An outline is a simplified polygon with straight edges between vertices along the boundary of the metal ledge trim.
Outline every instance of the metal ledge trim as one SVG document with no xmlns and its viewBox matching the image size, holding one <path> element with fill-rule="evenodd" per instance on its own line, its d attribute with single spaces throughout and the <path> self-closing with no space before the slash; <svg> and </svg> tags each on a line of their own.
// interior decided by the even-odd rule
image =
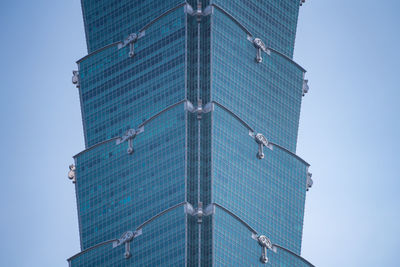
<svg viewBox="0 0 400 267">
<path fill-rule="evenodd" d="M 142 229 L 142 228 L 156 219 L 169 212 L 179 207 L 186 205 L 189 202 L 181 202 L 163 211 L 152 217 L 137 227 L 135 231 L 138 231 Z M 97 244 L 82 251 L 67 259 L 68 262 L 81 255 L 97 248 L 101 246 L 106 245 L 114 242 L 119 240 L 117 239 L 113 239 L 111 240 L 105 241 Z"/>
<path fill-rule="evenodd" d="M 252 234 L 258 235 L 257 231 L 255 230 L 248 224 L 238 216 L 226 208 L 216 203 L 211 203 L 214 205 L 220 208 L 226 212 L 241 223 L 248 229 L 252 232 Z M 275 244 L 271 244 L 274 246 L 285 251 L 299 259 L 308 264 L 312 267 L 316 267 L 315 266 L 305 259 L 299 255 L 292 251 L 282 246 Z"/>
<path fill-rule="evenodd" d="M 232 111 L 228 109 L 228 108 L 221 104 L 215 101 L 213 101 L 211 102 L 218 106 L 222 108 L 224 110 L 230 114 L 234 117 L 249 130 L 253 132 L 255 132 L 255 130 L 248 125 L 248 124 Z"/>
<path fill-rule="evenodd" d="M 210 4 L 228 17 L 244 31 L 248 36 L 253 37 L 254 35 L 240 22 L 232 15 L 227 11 L 221 7 L 216 4 Z M 305 74 L 306 70 L 292 59 L 284 54 L 270 47 L 268 47 L 266 48 L 277 54 L 283 57 L 295 65 L 301 70 L 302 70 Z"/>
<path fill-rule="evenodd" d="M 145 126 L 147 124 L 165 112 L 166 112 L 175 107 L 187 101 L 188 100 L 184 99 L 172 105 L 167 107 L 154 115 L 148 119 L 144 122 L 139 125 L 138 128 Z M 82 154 L 97 147 L 101 145 L 115 140 L 119 138 L 120 137 L 114 137 L 100 142 L 84 150 L 73 156 L 74 160 L 75 159 Z"/>
<path fill-rule="evenodd" d="M 186 0 L 185 2 L 181 3 L 174 7 L 166 11 L 148 23 L 141 29 L 140 28 L 139 33 L 144 31 L 150 27 L 153 24 L 159 20 L 163 17 L 167 15 L 181 7 L 182 7 L 187 4 Z M 78 60 L 75 62 L 78 64 L 89 57 L 90 57 L 110 47 L 118 45 L 122 41 L 118 41 L 107 45 L 92 52 Z"/>
<path fill-rule="evenodd" d="M 230 110 L 226 107 L 219 103 L 215 101 L 213 101 L 211 102 L 220 107 L 224 110 L 230 114 L 235 118 L 242 124 L 252 132 L 254 132 L 256 131 L 252 128 L 242 119 L 232 111 Z M 274 146 L 275 146 L 287 153 L 291 155 L 297 159 L 302 162 L 309 167 L 310 165 L 309 163 L 296 154 L 292 152 L 286 148 L 273 142 L 268 142 L 271 144 Z"/>
<path fill-rule="evenodd" d="M 105 241 L 97 244 L 82 251 L 67 259 L 68 263 L 69 262 L 75 258 L 83 254 L 95 249 L 99 247 L 118 240 L 119 239 L 113 239 L 111 240 Z"/>
</svg>

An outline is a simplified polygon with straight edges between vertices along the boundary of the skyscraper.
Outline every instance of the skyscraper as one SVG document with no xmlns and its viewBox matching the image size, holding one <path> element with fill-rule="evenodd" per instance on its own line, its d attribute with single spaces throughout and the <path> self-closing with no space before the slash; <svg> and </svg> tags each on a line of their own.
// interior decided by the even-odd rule
<svg viewBox="0 0 400 267">
<path fill-rule="evenodd" d="M 71 266 L 253 266 L 266 264 L 273 266 L 313 266 L 300 256 L 306 190 L 313 185 L 308 163 L 296 155 L 296 147 L 301 101 L 308 88 L 304 69 L 292 60 L 299 8 L 304 0 L 193 0 L 184 2 L 176 0 L 81 0 L 88 51 L 88 55 L 78 61 L 78 70 L 73 72 L 73 82 L 79 89 L 86 149 L 75 156 L 75 164 L 71 165 L 69 176 L 75 183 L 78 210 L 81 252 L 67 260 Z"/>
</svg>

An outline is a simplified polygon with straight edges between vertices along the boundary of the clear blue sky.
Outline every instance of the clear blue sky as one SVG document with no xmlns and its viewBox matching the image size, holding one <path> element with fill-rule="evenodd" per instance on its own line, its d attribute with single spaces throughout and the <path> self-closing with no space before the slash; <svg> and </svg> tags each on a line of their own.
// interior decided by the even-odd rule
<svg viewBox="0 0 400 267">
<path fill-rule="evenodd" d="M 317 266 L 371 266 L 384 267 L 399 266 L 398 253 L 400 246 L 400 159 L 399 155 L 400 117 L 400 50 L 398 46 L 400 42 L 400 0 L 355 0 L 317 1 L 307 0 L 300 13 L 294 59 L 308 70 L 307 77 L 310 81 L 310 93 L 304 98 L 299 128 L 298 154 L 310 162 L 315 185 L 307 194 L 303 241 L 303 255 Z M 43 267 L 67 266 L 65 259 L 79 251 L 78 225 L 74 187 L 67 178 L 68 165 L 72 163 L 72 156 L 84 148 L 78 91 L 71 83 L 71 71 L 76 68 L 75 61 L 86 54 L 86 48 L 79 0 L 59 1 L 49 0 L 27 1 L 5 1 L 0 8 L 0 62 L 1 92 L 0 103 L 1 129 L 0 134 L 2 178 L 0 200 L 0 235 L 1 239 L 0 266 Z"/>
</svg>

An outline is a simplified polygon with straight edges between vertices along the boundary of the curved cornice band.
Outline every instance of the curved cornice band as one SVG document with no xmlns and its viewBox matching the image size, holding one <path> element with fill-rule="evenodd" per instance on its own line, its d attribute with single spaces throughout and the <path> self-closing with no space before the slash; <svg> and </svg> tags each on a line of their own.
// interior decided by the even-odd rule
<svg viewBox="0 0 400 267">
<path fill-rule="evenodd" d="M 232 15 L 227 11 L 221 7 L 216 4 L 211 4 L 211 5 L 220 11 L 228 17 L 234 22 L 248 35 L 252 37 L 253 37 L 252 33 L 241 23 Z"/>
<path fill-rule="evenodd" d="M 177 208 L 185 205 L 189 203 L 187 202 L 182 202 L 177 204 L 173 206 L 172 206 L 152 217 L 138 226 L 136 229 L 136 231 L 140 230 L 141 229 L 156 219 L 173 210 Z"/>
<path fill-rule="evenodd" d="M 148 119 L 138 126 L 138 128 L 145 126 L 147 124 L 165 112 L 166 112 L 175 107 L 179 105 L 180 104 L 187 102 L 189 100 L 184 99 L 174 104 L 169 106 L 161 111 L 157 113 Z"/>
<path fill-rule="evenodd" d="M 111 240 L 105 241 L 97 244 L 78 253 L 67 259 L 68 263 L 69 262 L 75 258 L 80 256 L 81 255 L 86 253 L 97 248 L 110 243 L 114 243 L 112 242 L 119 240 L 117 239 L 113 239 Z"/>
<path fill-rule="evenodd" d="M 187 202 L 181 202 L 157 214 L 138 226 L 135 230 L 137 232 L 139 231 L 148 224 L 167 213 L 177 208 L 185 205 L 189 203 Z M 119 239 L 113 239 L 111 240 L 105 241 L 97 244 L 82 251 L 76 254 L 68 259 L 66 260 L 69 262 L 75 258 L 81 255 L 97 248 L 104 245 L 111 243 L 118 240 Z"/>
<path fill-rule="evenodd" d="M 290 254 L 298 258 L 307 264 L 308 264 L 312 267 L 316 267 L 314 265 L 304 258 L 292 251 L 286 248 L 276 244 L 274 244 L 274 246 L 285 251 Z"/>
<path fill-rule="evenodd" d="M 167 107 L 154 115 L 139 125 L 138 128 L 144 127 L 147 124 L 164 113 L 174 108 L 175 107 L 188 101 L 187 99 L 184 99 L 180 101 Z M 216 101 L 212 101 L 210 102 L 221 108 L 225 111 L 231 115 L 236 119 L 250 131 L 254 133 L 255 133 L 255 130 L 247 123 L 231 110 Z M 269 142 L 274 146 L 275 146 L 294 157 L 305 164 L 308 168 L 311 165 L 303 159 L 301 157 L 282 146 L 272 142 Z M 82 154 L 99 146 L 109 142 L 114 141 L 120 137 L 115 137 L 98 143 L 82 151 L 74 156 L 72 157 L 75 158 L 75 159 Z"/>
<path fill-rule="evenodd" d="M 257 231 L 248 224 L 238 216 L 234 213 L 223 206 L 219 204 L 215 203 L 212 203 L 212 204 L 221 209 L 233 217 L 238 221 L 244 225 L 249 231 L 256 235 L 258 235 Z"/>
<path fill-rule="evenodd" d="M 286 152 L 292 156 L 296 158 L 303 163 L 308 167 L 311 165 L 306 161 L 296 154 L 292 152 L 286 148 L 275 143 L 271 142 L 269 143 L 276 147 L 277 147 Z"/>
<path fill-rule="evenodd" d="M 177 208 L 190 204 L 186 201 L 177 204 L 168 208 L 157 214 L 138 226 L 135 230 L 135 232 L 138 232 L 147 225 L 165 214 Z M 243 225 L 252 233 L 252 235 L 258 236 L 258 232 L 233 212 L 221 205 L 217 203 L 212 203 L 216 208 L 217 207 L 225 212 L 233 218 L 240 222 Z M 69 258 L 66 260 L 70 263 L 74 259 L 79 256 L 88 252 L 104 245 L 111 244 L 119 239 L 112 239 L 97 244 L 80 252 Z M 282 246 L 275 244 L 272 245 L 283 250 L 296 257 L 313 267 L 315 267 L 311 263 L 299 255 L 292 251 Z"/>
<path fill-rule="evenodd" d="M 175 107 L 187 101 L 187 100 L 184 99 L 172 105 L 167 107 L 154 115 L 139 125 L 138 128 L 145 126 L 147 124 L 165 112 L 166 112 Z M 120 137 L 115 137 L 108 139 L 98 143 L 84 150 L 73 156 L 73 158 L 75 158 L 86 152 L 106 143 L 113 141 L 118 139 Z"/>
<path fill-rule="evenodd" d="M 101 52 L 102 51 L 114 46 L 116 46 L 121 42 L 119 41 L 117 42 L 115 42 L 107 45 L 92 52 L 87 55 L 76 61 L 77 64 L 79 64 L 86 59 L 92 56 Z"/>
<path fill-rule="evenodd" d="M 248 124 L 243 120 L 236 114 L 223 105 L 215 101 L 210 101 L 214 104 L 220 107 L 231 115 L 235 118 L 242 124 L 250 131 L 255 132 L 254 129 L 249 126 L 249 124 Z"/>
<path fill-rule="evenodd" d="M 211 101 L 211 102 L 220 107 L 231 115 L 235 118 L 250 131 L 254 133 L 255 133 L 255 130 L 251 127 L 242 119 L 239 116 L 229 109 L 221 104 L 215 101 Z M 310 166 L 310 164 L 296 154 L 292 152 L 288 149 L 282 146 L 272 142 L 269 143 L 275 146 L 294 157 L 305 164 L 305 165 Z"/>
<path fill-rule="evenodd" d="M 224 207 L 223 206 L 216 203 L 212 203 L 213 206 L 214 204 L 217 208 L 218 207 L 237 220 L 243 225 L 253 234 L 257 236 L 258 236 L 258 232 L 247 223 L 238 216 L 233 212 Z M 308 264 L 312 267 L 314 267 L 315 266 L 299 255 L 292 251 L 282 246 L 277 244 L 273 244 L 273 246 L 274 246 L 285 251 L 294 256 L 298 258 L 304 262 Z"/>
<path fill-rule="evenodd" d="M 140 28 L 139 32 L 142 32 L 147 29 L 153 24 L 159 20 L 163 17 L 173 12 L 181 7 L 185 6 L 188 3 L 185 1 L 170 9 L 166 11 L 151 21 L 147 24 L 141 29 Z"/>
<path fill-rule="evenodd" d="M 188 3 L 185 1 L 166 11 L 154 19 L 152 20 L 139 30 L 139 33 L 145 31 L 145 30 L 165 16 L 186 5 Z M 253 34 L 238 20 L 231 14 L 227 11 L 218 5 L 214 3 L 210 5 L 220 11 L 229 18 L 243 30 L 248 36 L 253 37 Z M 117 45 L 121 42 L 119 41 L 107 45 L 92 52 L 80 59 L 76 62 L 78 64 L 89 57 L 109 48 Z M 294 64 L 304 72 L 306 72 L 306 70 L 292 59 L 284 54 L 270 47 L 268 47 L 268 49 L 289 61 Z"/>
</svg>

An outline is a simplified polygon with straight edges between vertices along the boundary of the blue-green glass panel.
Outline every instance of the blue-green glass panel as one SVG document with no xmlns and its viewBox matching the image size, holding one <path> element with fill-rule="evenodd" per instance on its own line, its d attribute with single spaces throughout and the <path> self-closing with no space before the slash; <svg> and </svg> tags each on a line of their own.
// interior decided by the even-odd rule
<svg viewBox="0 0 400 267">
<path fill-rule="evenodd" d="M 268 55 L 262 51 L 263 62 L 259 63 L 255 62 L 257 50 L 252 43 L 248 40 L 245 32 L 227 16 L 215 9 L 212 25 L 212 57 L 211 61 L 212 75 L 212 84 L 211 91 L 212 99 L 222 104 L 233 111 L 257 131 L 262 133 L 271 141 L 278 143 L 294 152 L 296 147 L 302 92 L 303 77 L 304 71 L 296 64 L 289 59 L 273 51 Z"/>
<path fill-rule="evenodd" d="M 308 267 L 312 266 L 305 261 L 300 257 L 287 252 L 279 248 L 274 252 L 270 250 L 267 251 L 268 262 L 265 264 L 261 263 L 260 259 L 262 251 L 260 246 L 256 240 L 252 237 L 252 233 L 244 225 L 224 211 L 218 208 L 217 208 L 213 218 L 214 222 L 213 257 L 213 266 L 217 267 L 222 266 L 256 266 L 291 267 Z"/>
<path fill-rule="evenodd" d="M 179 104 L 144 125 L 144 132 L 140 133 L 133 141 L 134 154 L 127 154 L 128 142 L 117 145 L 114 140 L 98 145 L 76 156 L 76 190 L 80 223 L 80 229 L 82 250 L 120 235 L 127 230 L 135 227 L 151 217 L 175 204 L 185 201 L 185 114 L 183 104 Z"/>
<path fill-rule="evenodd" d="M 135 57 L 128 57 L 129 47 L 120 49 L 115 45 L 90 55 L 79 62 L 81 104 L 86 144 L 86 148 L 105 140 L 123 134 L 127 129 L 135 127 L 155 113 L 180 100 L 185 98 L 185 15 L 182 7 L 163 17 L 148 28 L 145 32 L 145 36 L 139 39 L 135 44 Z"/>
<path fill-rule="evenodd" d="M 179 207 L 167 213 L 148 224 L 142 230 L 142 234 L 135 238 L 130 244 L 131 257 L 127 259 L 124 258 L 125 249 L 124 245 L 115 248 L 109 243 L 75 256 L 70 261 L 72 267 L 105 267 L 162 266 L 185 266 L 185 216 L 183 207 Z"/>
<path fill-rule="evenodd" d="M 258 231 L 269 237 L 272 241 L 300 254 L 301 246 L 303 219 L 306 189 L 307 164 L 293 155 L 275 146 L 272 151 L 264 147 L 265 158 L 261 160 L 257 158 L 258 145 L 245 126 L 229 113 L 216 105 L 213 115 L 212 142 L 212 201 L 221 205 L 232 211 Z"/>
<path fill-rule="evenodd" d="M 181 0 L 167 0 L 163 1 L 145 0 L 136 1 L 128 0 L 81 0 L 88 48 L 88 52 L 92 52 L 104 46 L 114 42 L 122 40 L 131 33 L 139 31 L 142 27 L 163 13 L 167 10 L 172 8 L 182 2 Z"/>
<path fill-rule="evenodd" d="M 260 38 L 269 46 L 292 58 L 293 56 L 299 8 L 299 1 L 293 0 L 251 0 L 253 1 L 245 0 L 214 0 L 213 2 L 221 7 L 237 19 L 241 23 L 256 37 Z"/>
</svg>

